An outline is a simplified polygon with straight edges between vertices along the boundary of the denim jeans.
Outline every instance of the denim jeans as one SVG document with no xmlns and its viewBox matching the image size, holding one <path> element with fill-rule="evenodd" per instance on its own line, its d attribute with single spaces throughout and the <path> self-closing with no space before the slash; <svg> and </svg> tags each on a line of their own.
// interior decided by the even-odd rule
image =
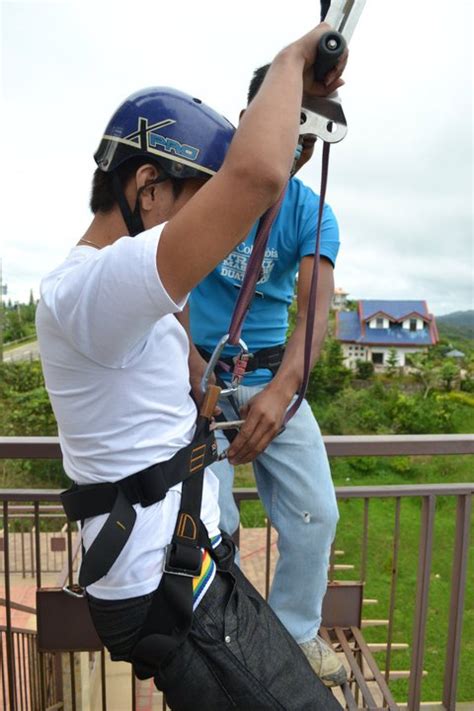
<svg viewBox="0 0 474 711">
<path fill-rule="evenodd" d="M 311 711 L 340 711 L 341 707 L 332 694 L 315 675 L 298 646 L 268 606 L 234 564 L 228 572 L 219 571 L 209 590 L 194 613 L 192 629 L 184 643 L 164 662 L 154 680 L 157 688 L 165 692 L 168 704 L 173 711 L 226 711 L 230 709 L 244 711 Z M 145 619 L 152 595 L 120 601 L 99 600 L 89 597 L 89 604 L 93 620 L 99 635 L 114 660 L 128 660 L 138 632 Z"/>
<path fill-rule="evenodd" d="M 298 411 L 281 434 L 276 437 L 253 464 L 258 491 L 268 516 L 278 533 L 279 557 L 269 598 L 270 605 L 293 637 L 300 643 L 307 641 L 317 633 L 321 623 L 321 608 L 327 585 L 327 575 L 331 544 L 334 538 L 338 519 L 338 509 L 327 456 L 318 425 L 307 402 L 303 401 Z M 234 472 L 228 461 L 224 460 L 211 465 L 212 472 L 219 478 L 219 503 L 221 511 L 220 528 L 232 534 L 239 526 L 239 513 L 232 495 Z M 265 386 L 245 387 L 241 386 L 234 396 L 239 408 Z M 236 419 L 236 414 L 227 398 L 221 398 L 219 404 L 228 419 Z M 228 440 L 219 432 L 218 443 L 220 451 L 228 447 Z"/>
</svg>

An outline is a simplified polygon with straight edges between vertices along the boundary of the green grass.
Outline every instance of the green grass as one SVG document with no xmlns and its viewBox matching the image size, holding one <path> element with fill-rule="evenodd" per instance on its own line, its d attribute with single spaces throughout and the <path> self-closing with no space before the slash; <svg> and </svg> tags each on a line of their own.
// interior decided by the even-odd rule
<svg viewBox="0 0 474 711">
<path fill-rule="evenodd" d="M 442 497 L 437 500 L 426 637 L 424 669 L 429 673 L 422 683 L 422 700 L 427 701 L 441 700 L 450 602 L 451 577 L 455 522 L 455 501 L 450 497 Z M 474 457 L 441 457 L 399 458 L 332 459 L 332 467 L 335 486 L 431 483 L 459 483 L 472 481 L 474 477 Z M 401 509 L 401 526 L 393 642 L 409 642 L 410 650 L 392 652 L 391 669 L 409 669 L 410 661 L 414 604 L 415 604 L 421 505 L 420 499 L 403 499 Z M 394 500 L 371 500 L 369 507 L 368 555 L 365 597 L 378 599 L 378 605 L 366 606 L 363 617 L 373 619 L 388 619 L 391 573 L 393 561 Z M 335 561 L 355 564 L 355 571 L 338 571 L 337 579 L 358 579 L 360 572 L 361 545 L 363 525 L 363 502 L 358 500 L 340 501 L 341 518 L 336 539 L 336 547 L 345 551 L 345 556 Z M 474 547 L 471 545 L 457 698 L 459 702 L 474 700 L 474 677 L 470 660 L 474 658 Z M 245 526 L 264 525 L 264 512 L 259 502 L 247 502 L 242 506 L 242 521 Z M 238 468 L 236 486 L 255 486 L 251 466 Z M 398 680 L 390 684 L 397 700 L 403 701 L 407 699 L 408 680 Z M 387 628 L 365 628 L 364 635 L 368 641 L 386 641 Z M 376 658 L 380 668 L 385 668 L 385 654 L 379 653 Z"/>
</svg>

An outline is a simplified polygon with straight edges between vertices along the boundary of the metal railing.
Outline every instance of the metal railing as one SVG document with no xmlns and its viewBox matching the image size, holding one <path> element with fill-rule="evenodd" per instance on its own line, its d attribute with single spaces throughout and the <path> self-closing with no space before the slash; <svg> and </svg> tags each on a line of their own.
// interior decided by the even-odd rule
<svg viewBox="0 0 474 711">
<path fill-rule="evenodd" d="M 11 506 L 10 511 L 10 518 L 16 523 L 10 532 L 10 573 L 21 573 L 23 579 L 27 577 L 34 578 L 36 567 L 35 543 L 36 535 L 31 506 Z M 48 529 L 40 532 L 42 543 L 41 570 L 47 573 L 58 573 L 63 569 L 66 559 L 66 540 L 64 518 L 64 513 L 61 506 L 42 506 L 39 513 L 41 522 L 48 522 Z M 0 529 L 0 553 L 3 552 L 4 545 L 3 530 Z M 4 572 L 3 563 L 3 557 L 0 556 L 0 573 Z"/>
<path fill-rule="evenodd" d="M 61 661 L 58 655 L 52 654 L 44 654 L 40 660 L 36 647 L 36 630 L 13 627 L 9 630 L 6 626 L 0 626 L 0 655 L 1 693 L 2 709 L 16 708 L 26 711 L 34 711 L 42 709 L 62 708 Z M 12 656 L 15 660 L 14 674 L 9 673 L 9 660 Z"/>
<path fill-rule="evenodd" d="M 358 552 L 359 580 L 366 580 L 369 546 L 370 508 L 374 500 L 387 499 L 393 502 L 392 566 L 388 598 L 387 642 L 385 648 L 385 678 L 389 680 L 394 646 L 393 637 L 399 575 L 400 525 L 402 507 L 407 499 L 416 497 L 421 500 L 420 529 L 411 650 L 407 707 L 412 711 L 420 709 L 426 630 L 436 504 L 440 497 L 450 497 L 456 501 L 456 527 L 453 546 L 448 634 L 446 643 L 442 709 L 452 710 L 456 709 L 456 689 L 460 654 L 462 621 L 466 583 L 471 502 L 474 484 L 423 485 L 342 487 L 336 489 L 339 502 L 361 500 L 363 509 L 360 538 L 361 544 Z M 11 586 L 10 525 L 19 509 L 31 516 L 34 526 L 34 552 L 36 585 L 42 586 L 42 547 L 47 539 L 41 538 L 41 516 L 59 504 L 59 492 L 55 490 L 0 490 L 0 500 L 3 511 L 3 549 L 5 590 L 3 603 L 5 607 L 5 624 L 2 630 L 2 652 L 2 692 L 5 698 L 4 708 L 29 709 L 22 701 L 18 685 L 19 674 L 24 676 L 28 666 L 19 661 L 17 634 L 22 631 L 13 627 L 11 614 L 14 605 Z M 355 456 L 452 455 L 474 454 L 474 436 L 467 435 L 426 436 L 325 437 L 329 457 Z M 57 438 L 0 438 L 0 458 L 53 459 L 61 457 Z M 72 580 L 79 544 L 77 534 L 68 525 L 65 530 L 67 557 L 59 580 Z M 48 708 L 45 681 L 47 674 L 46 656 L 40 653 L 38 660 L 42 705 L 30 708 Z M 70 652 L 71 697 L 67 704 L 73 711 L 77 708 L 74 654 Z M 105 656 L 100 652 L 101 708 L 107 710 Z M 271 532 L 268 526 L 266 540 L 266 592 L 270 583 L 271 547 Z M 245 501 L 257 499 L 255 489 L 240 489 L 235 492 L 239 506 Z M 337 564 L 333 553 L 330 566 L 330 579 L 335 579 Z M 131 708 L 136 709 L 135 682 L 132 678 L 131 689 Z"/>
</svg>

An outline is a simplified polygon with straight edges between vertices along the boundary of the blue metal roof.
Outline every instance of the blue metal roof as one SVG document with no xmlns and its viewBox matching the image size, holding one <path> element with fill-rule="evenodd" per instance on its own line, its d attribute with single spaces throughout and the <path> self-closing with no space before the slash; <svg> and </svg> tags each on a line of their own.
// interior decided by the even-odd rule
<svg viewBox="0 0 474 711">
<path fill-rule="evenodd" d="M 358 313 L 352 311 L 348 312 L 342 311 L 337 314 L 337 339 L 345 341 L 358 341 L 361 336 L 361 331 Z"/>
<path fill-rule="evenodd" d="M 361 310 L 362 319 L 365 320 L 377 313 L 382 312 L 390 316 L 396 321 L 415 312 L 423 316 L 428 319 L 429 315 L 425 301 L 421 300 L 359 300 L 359 307 Z"/>
<path fill-rule="evenodd" d="M 423 346 L 434 345 L 429 327 L 426 327 L 418 331 L 411 331 L 407 329 L 403 329 L 401 324 L 396 324 L 387 329 L 381 329 L 369 328 L 364 323 L 364 334 L 362 334 L 362 330 L 358 312 L 339 312 L 338 316 L 337 335 L 338 340 L 363 344 L 370 344 L 384 346 Z M 380 304 L 393 302 L 370 302 Z M 402 302 L 405 303 L 416 303 L 419 304 L 424 302 Z M 385 309 L 383 313 L 388 313 Z"/>
</svg>

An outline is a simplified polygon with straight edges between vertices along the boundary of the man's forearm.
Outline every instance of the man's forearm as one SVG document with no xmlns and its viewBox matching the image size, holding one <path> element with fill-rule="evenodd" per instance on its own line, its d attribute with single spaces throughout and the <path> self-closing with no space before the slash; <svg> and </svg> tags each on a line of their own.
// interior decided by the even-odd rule
<svg viewBox="0 0 474 711">
<path fill-rule="evenodd" d="M 284 357 L 278 371 L 269 387 L 276 388 L 287 394 L 288 402 L 297 393 L 302 383 L 304 367 L 304 358 L 306 327 L 306 319 L 302 317 L 297 320 L 297 323 L 292 335 L 286 345 Z M 319 318 L 316 317 L 311 348 L 310 368 L 313 368 L 319 357 L 323 346 L 327 331 L 328 320 L 326 314 Z"/>
</svg>

